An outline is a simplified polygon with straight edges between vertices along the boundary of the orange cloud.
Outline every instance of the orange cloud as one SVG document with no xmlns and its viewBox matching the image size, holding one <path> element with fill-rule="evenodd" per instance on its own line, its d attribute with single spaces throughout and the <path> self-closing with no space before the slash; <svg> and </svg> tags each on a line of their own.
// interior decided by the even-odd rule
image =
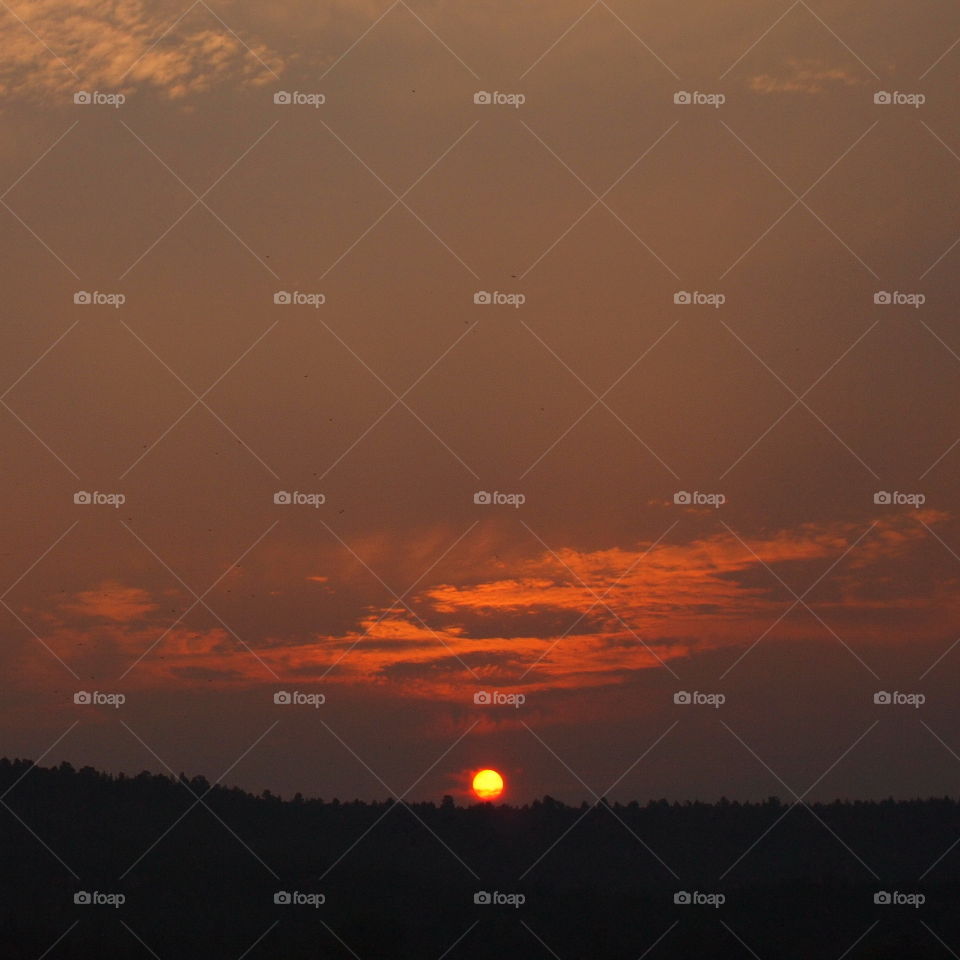
<svg viewBox="0 0 960 960">
<path fill-rule="evenodd" d="M 403 696 L 462 701 L 465 682 L 508 688 L 522 678 L 524 691 L 623 684 L 632 674 L 698 653 L 752 643 L 790 607 L 795 598 L 779 577 L 800 595 L 838 560 L 811 602 L 822 617 L 843 632 L 854 623 L 858 642 L 902 635 L 902 626 L 956 614 L 955 584 L 945 583 L 935 605 L 922 578 L 891 593 L 887 578 L 930 537 L 924 527 L 946 519 L 935 511 L 887 514 L 870 528 L 868 523 L 813 524 L 743 539 L 728 530 L 687 542 L 590 551 L 542 550 L 516 562 L 517 577 L 503 577 L 500 561 L 488 561 L 468 580 L 427 585 L 404 607 L 394 603 L 364 608 L 352 628 L 340 634 L 307 633 L 285 636 L 235 637 L 222 625 L 197 630 L 159 621 L 158 602 L 142 589 L 111 582 L 77 594 L 46 618 L 52 627 L 46 639 L 66 660 L 90 660 L 90 669 L 103 669 L 106 659 L 115 675 L 143 656 L 130 678 L 149 685 L 170 678 L 232 684 L 289 681 L 375 685 Z M 779 642 L 807 636 L 816 626 L 809 616 L 784 619 L 775 632 Z M 332 575 L 325 588 L 337 594 L 337 576 Z"/>
<path fill-rule="evenodd" d="M 114 581 L 108 581 L 96 588 L 78 593 L 70 600 L 61 605 L 63 609 L 82 618 L 105 619 L 121 623 L 141 620 L 158 607 L 146 590 L 134 587 L 124 586 Z"/>
<path fill-rule="evenodd" d="M 268 82 L 283 68 L 279 55 L 254 39 L 241 39 L 201 6 L 176 24 L 176 14 L 163 16 L 141 0 L 127 0 L 106 4 L 96 0 L 12 0 L 0 14 L 0 44 L 5 52 L 0 67 L 0 96 L 66 97 L 81 89 L 128 93 L 139 88 L 152 89 L 173 100 L 204 91 L 221 82 L 256 85 Z"/>
</svg>

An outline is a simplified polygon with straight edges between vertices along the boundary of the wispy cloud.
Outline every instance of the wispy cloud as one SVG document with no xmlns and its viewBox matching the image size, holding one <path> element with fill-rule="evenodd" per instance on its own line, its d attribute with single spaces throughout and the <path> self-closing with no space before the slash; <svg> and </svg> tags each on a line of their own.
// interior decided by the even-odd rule
<svg viewBox="0 0 960 960">
<path fill-rule="evenodd" d="M 394 604 L 364 606 L 349 629 L 337 634 L 302 631 L 280 636 L 235 636 L 221 625 L 193 628 L 173 621 L 183 598 L 153 597 L 143 589 L 111 582 L 76 594 L 45 613 L 27 612 L 50 626 L 45 639 L 62 657 L 87 671 L 118 673 L 143 655 L 129 680 L 147 685 L 174 677 L 206 683 L 254 684 L 270 680 L 264 663 L 283 679 L 381 686 L 400 696 L 463 700 L 463 683 L 477 680 L 507 688 L 522 676 L 525 690 L 597 687 L 626 682 L 634 673 L 679 659 L 750 643 L 780 618 L 795 596 L 778 578 L 800 595 L 829 568 L 829 577 L 809 600 L 826 620 L 842 630 L 854 623 L 859 641 L 895 642 L 905 626 L 934 615 L 924 581 L 902 582 L 892 602 L 888 579 L 928 541 L 925 526 L 945 519 L 933 510 L 914 515 L 896 514 L 879 520 L 865 537 L 866 523 L 810 524 L 743 539 L 727 530 L 686 542 L 589 551 L 540 550 L 519 563 L 518 575 L 504 578 L 494 560 L 457 583 L 443 582 L 423 587 L 405 606 Z M 810 620 L 805 617 L 785 619 L 776 629 L 777 642 L 810 635 Z M 938 596 L 935 606 L 945 618 L 953 615 L 955 600 Z"/>
<path fill-rule="evenodd" d="M 856 71 L 843 67 L 829 67 L 818 61 L 791 59 L 786 61 L 781 69 L 775 72 L 759 74 L 750 78 L 749 83 L 752 90 L 765 94 L 788 93 L 821 94 L 843 86 L 858 86 L 864 84 L 870 78 L 862 71 Z"/>
<path fill-rule="evenodd" d="M 96 588 L 81 592 L 62 604 L 62 610 L 81 618 L 104 619 L 120 623 L 130 623 L 143 620 L 151 613 L 156 610 L 158 605 L 147 591 L 136 587 L 126 586 L 114 581 L 108 581 Z"/>
<path fill-rule="evenodd" d="M 4 52 L 0 67 L 0 95 L 6 97 L 46 98 L 64 96 L 79 89 L 96 89 L 113 92 L 149 90 L 174 100 L 208 90 L 218 84 L 253 85 L 269 82 L 283 66 L 278 54 L 256 39 L 239 35 L 201 2 L 178 21 L 176 12 L 161 14 L 141 0 L 30 0 L 13 0 L 0 9 L 0 43 Z"/>
</svg>

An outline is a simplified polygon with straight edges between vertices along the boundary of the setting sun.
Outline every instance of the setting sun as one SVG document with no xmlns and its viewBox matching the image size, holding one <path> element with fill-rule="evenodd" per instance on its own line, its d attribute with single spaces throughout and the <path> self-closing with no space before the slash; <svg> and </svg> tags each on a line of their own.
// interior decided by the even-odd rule
<svg viewBox="0 0 960 960">
<path fill-rule="evenodd" d="M 496 771 L 491 769 L 483 769 L 474 776 L 472 784 L 473 790 L 477 797 L 484 800 L 495 799 L 503 793 L 504 783 L 502 776 Z"/>
</svg>

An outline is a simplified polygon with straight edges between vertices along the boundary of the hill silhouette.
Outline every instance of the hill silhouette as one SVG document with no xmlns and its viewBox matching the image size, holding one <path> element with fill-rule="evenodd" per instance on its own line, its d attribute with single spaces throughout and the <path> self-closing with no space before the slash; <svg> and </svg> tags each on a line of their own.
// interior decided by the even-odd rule
<svg viewBox="0 0 960 960">
<path fill-rule="evenodd" d="M 774 797 L 762 803 L 636 802 L 569 805 L 549 797 L 518 807 L 483 804 L 371 802 L 257 796 L 195 777 L 108 775 L 89 768 L 42 768 L 26 760 L 0 760 L 0 851 L 0 956 L 14 960 L 73 958 L 277 958 L 508 957 L 611 958 L 750 957 L 943 958 L 960 945 L 960 804 L 954 798 L 877 802 L 845 801 L 789 807 Z M 875 903 L 877 894 L 888 894 L 892 903 Z"/>
</svg>

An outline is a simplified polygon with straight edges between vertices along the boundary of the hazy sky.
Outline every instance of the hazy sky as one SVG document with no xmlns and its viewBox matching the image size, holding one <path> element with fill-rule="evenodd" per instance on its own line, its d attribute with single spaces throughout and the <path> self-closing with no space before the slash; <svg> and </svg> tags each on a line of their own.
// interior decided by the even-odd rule
<svg viewBox="0 0 960 960">
<path fill-rule="evenodd" d="M 15 1 L 0 12 L 3 478 L 1 753 L 127 771 L 175 769 L 256 789 L 345 797 L 465 795 L 470 771 L 489 765 L 505 773 L 508 800 L 733 796 L 904 796 L 957 793 L 960 543 L 955 494 L 960 455 L 958 267 L 960 11 L 937 3 L 566 3 L 195 3 Z M 325 694 L 322 707 L 274 704 L 276 691 Z M 122 707 L 74 704 L 76 691 L 124 694 Z M 476 691 L 523 694 L 522 707 L 474 704 Z M 877 691 L 925 695 L 922 707 L 873 704 Z M 678 691 L 725 695 L 723 706 L 674 704 Z M 276 492 L 325 495 L 323 505 L 274 503 Z M 122 505 L 74 503 L 79 492 L 123 495 Z M 473 502 L 478 491 L 523 495 L 523 504 Z M 907 495 L 902 503 L 875 503 L 877 492 Z M 511 301 L 475 304 L 479 291 Z"/>
</svg>

